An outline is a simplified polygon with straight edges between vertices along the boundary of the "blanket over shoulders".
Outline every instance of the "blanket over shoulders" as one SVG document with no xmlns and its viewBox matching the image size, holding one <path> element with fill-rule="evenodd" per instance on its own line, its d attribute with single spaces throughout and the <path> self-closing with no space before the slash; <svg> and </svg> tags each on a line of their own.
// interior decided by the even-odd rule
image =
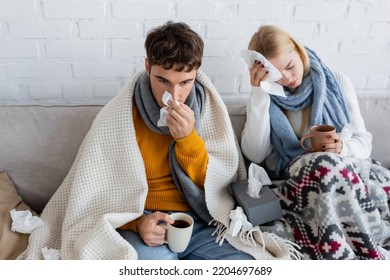
<svg viewBox="0 0 390 280">
<path fill-rule="evenodd" d="M 27 249 L 18 259 L 42 259 L 42 248 L 61 250 L 61 259 L 137 259 L 137 252 L 127 241 L 120 236 L 116 229 L 142 215 L 148 188 L 146 175 L 142 157 L 135 134 L 132 112 L 134 87 L 144 70 L 132 77 L 125 87 L 109 102 L 100 111 L 80 147 L 74 162 L 66 177 L 41 214 L 41 218 L 45 224 L 32 232 Z M 209 156 L 204 188 L 207 207 L 219 233 L 216 239 L 222 240 L 227 239 L 233 246 L 250 253 L 259 259 L 289 258 L 289 252 L 281 250 L 282 242 L 274 249 L 275 241 L 270 242 L 271 250 L 266 250 L 264 246 L 247 246 L 238 237 L 225 236 L 230 223 L 229 212 L 235 207 L 235 203 L 227 188 L 234 181 L 246 178 L 246 170 L 236 137 L 226 108 L 219 94 L 207 76 L 199 70 L 196 79 L 204 86 L 206 94 L 206 102 L 201 118 L 202 134 Z"/>
</svg>

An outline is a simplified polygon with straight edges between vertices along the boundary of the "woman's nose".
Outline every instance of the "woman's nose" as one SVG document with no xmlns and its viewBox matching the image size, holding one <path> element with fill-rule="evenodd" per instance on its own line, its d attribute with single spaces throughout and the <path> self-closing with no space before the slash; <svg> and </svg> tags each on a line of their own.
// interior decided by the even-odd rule
<svg viewBox="0 0 390 280">
<path fill-rule="evenodd" d="M 282 73 L 282 77 L 283 81 L 289 83 L 291 79 L 291 75 L 289 73 L 283 72 Z"/>
</svg>

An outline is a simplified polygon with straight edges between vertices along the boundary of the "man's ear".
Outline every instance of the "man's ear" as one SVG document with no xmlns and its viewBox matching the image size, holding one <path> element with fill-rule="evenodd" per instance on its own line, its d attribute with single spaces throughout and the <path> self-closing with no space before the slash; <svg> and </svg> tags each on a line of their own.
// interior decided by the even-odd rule
<svg viewBox="0 0 390 280">
<path fill-rule="evenodd" d="M 150 66 L 149 62 L 147 58 L 145 58 L 145 68 L 147 75 L 150 75 Z"/>
</svg>

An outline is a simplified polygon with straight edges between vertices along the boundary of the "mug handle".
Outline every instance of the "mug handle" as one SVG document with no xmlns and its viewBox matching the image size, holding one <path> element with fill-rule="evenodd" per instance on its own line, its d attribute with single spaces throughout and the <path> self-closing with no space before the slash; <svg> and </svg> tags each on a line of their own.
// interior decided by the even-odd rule
<svg viewBox="0 0 390 280">
<path fill-rule="evenodd" d="M 312 135 L 314 134 L 310 133 L 305 135 L 301 138 L 300 142 L 301 146 L 304 150 L 311 152 L 314 152 L 314 150 L 311 146 L 311 148 L 307 147 L 304 145 L 304 141 L 308 138 L 312 138 L 314 136 Z"/>
</svg>

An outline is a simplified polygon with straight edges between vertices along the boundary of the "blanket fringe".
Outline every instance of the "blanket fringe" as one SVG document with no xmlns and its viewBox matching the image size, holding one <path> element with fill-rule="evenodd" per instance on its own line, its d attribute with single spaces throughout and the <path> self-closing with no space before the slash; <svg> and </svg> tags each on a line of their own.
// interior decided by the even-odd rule
<svg viewBox="0 0 390 280">
<path fill-rule="evenodd" d="M 212 234 L 212 236 L 216 234 L 216 242 L 220 245 L 222 245 L 225 239 L 228 232 L 228 228 L 222 223 L 215 220 L 211 220 L 209 223 L 209 225 L 213 225 L 217 228 L 216 229 Z"/>
<path fill-rule="evenodd" d="M 297 244 L 291 241 L 280 237 L 275 234 L 271 233 L 265 233 L 268 234 L 275 240 L 279 240 L 285 244 L 287 246 L 291 259 L 296 260 L 300 260 L 303 258 L 303 254 L 300 251 L 301 247 Z"/>
<path fill-rule="evenodd" d="M 299 260 L 303 258 L 303 255 L 300 251 L 300 246 L 290 240 L 284 239 L 273 233 L 263 232 L 257 225 L 256 227 L 241 229 L 239 236 L 240 241 L 246 246 L 251 247 L 257 247 L 261 244 L 263 252 L 266 250 L 267 241 L 271 241 L 273 245 L 275 245 L 280 254 L 283 250 L 282 243 L 288 251 L 290 258 L 294 260 Z M 212 235 L 216 235 L 216 241 L 220 246 L 224 241 L 228 233 L 228 229 L 223 223 L 213 220 L 209 222 L 209 225 L 214 225 L 216 228 Z M 272 253 L 275 254 L 275 252 Z"/>
</svg>

